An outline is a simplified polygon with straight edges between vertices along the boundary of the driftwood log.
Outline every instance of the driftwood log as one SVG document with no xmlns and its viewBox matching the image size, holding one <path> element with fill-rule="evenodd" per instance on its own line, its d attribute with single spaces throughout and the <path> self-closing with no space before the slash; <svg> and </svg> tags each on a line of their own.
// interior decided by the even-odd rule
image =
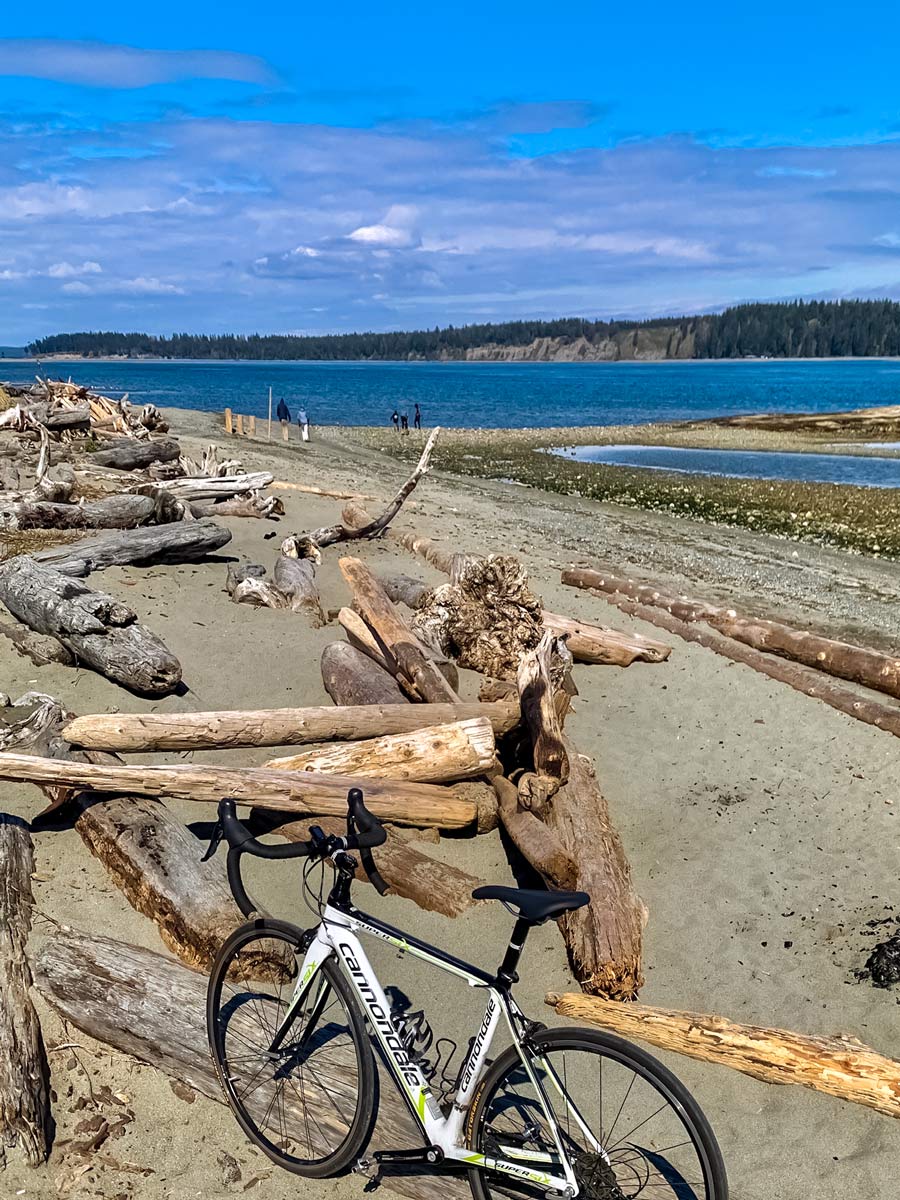
<svg viewBox="0 0 900 1200">
<path fill-rule="evenodd" d="M 574 890 L 578 877 L 577 861 L 565 848 L 556 836 L 536 814 L 520 806 L 517 786 L 503 776 L 495 776 L 492 781 L 498 800 L 499 819 L 514 845 L 533 869 L 538 872 L 550 886 L 567 890 Z"/>
<path fill-rule="evenodd" d="M 337 641 L 327 644 L 321 655 L 320 666 L 324 687 L 337 706 L 400 705 L 410 703 L 395 677 L 368 655 L 349 643 Z"/>
<path fill-rule="evenodd" d="M 323 626 L 326 622 L 316 581 L 316 560 L 311 557 L 301 557 L 297 545 L 298 539 L 292 537 L 285 539 L 273 571 L 273 580 L 276 588 L 288 599 L 291 609 L 296 612 L 304 612 L 309 618 L 314 627 Z"/>
<path fill-rule="evenodd" d="M 683 621 L 663 610 L 640 604 L 625 597 L 610 595 L 604 598 L 624 612 L 655 625 L 688 641 L 703 646 L 735 662 L 743 664 L 772 679 L 786 684 L 804 695 L 821 700 L 837 711 L 900 737 L 900 708 L 892 704 L 870 699 L 830 678 L 817 670 L 756 650 L 701 623 L 690 623 Z"/>
<path fill-rule="evenodd" d="M 124 604 L 26 556 L 18 556 L 0 564 L 0 599 L 13 615 L 36 632 L 53 636 L 78 660 L 111 679 L 137 692 L 150 695 L 164 695 L 174 690 L 181 680 L 181 664 L 159 638 L 139 623 L 134 612 Z"/>
<path fill-rule="evenodd" d="M 302 814 L 346 815 L 348 789 L 359 786 L 365 790 L 367 806 L 382 819 L 400 824 L 460 829 L 475 821 L 475 805 L 451 789 L 424 783 L 345 776 L 336 776 L 252 768 L 177 765 L 126 767 L 113 764 L 69 762 L 22 754 L 0 753 L 0 778 L 122 794 L 130 794 L 217 803 L 223 796 L 232 796 L 237 802 Z"/>
<path fill-rule="evenodd" d="M 659 663 L 667 660 L 671 652 L 670 646 L 637 633 L 630 633 L 564 616 L 544 609 L 542 615 L 543 626 L 558 637 L 565 637 L 567 647 L 576 662 L 627 667 L 635 662 Z"/>
<path fill-rule="evenodd" d="M 489 721 L 483 717 L 455 723 L 423 728 L 409 733 L 385 735 L 381 737 L 314 748 L 299 754 L 272 759 L 264 766 L 277 770 L 312 771 L 328 774 L 370 776 L 432 782 L 446 782 L 480 776 L 490 769 L 494 761 L 495 745 L 493 731 Z"/>
<path fill-rule="evenodd" d="M 189 966 L 208 972 L 221 944 L 244 920 L 227 884 L 221 860 L 200 861 L 204 847 L 159 800 L 138 796 L 109 796 L 90 792 L 79 794 L 75 801 L 79 813 L 74 827 L 93 854 L 101 861 L 111 878 L 133 908 L 156 923 L 163 943 Z"/>
<path fill-rule="evenodd" d="M 562 581 L 572 586 L 626 596 L 644 605 L 661 608 L 680 620 L 687 622 L 701 621 L 725 635 L 761 651 L 783 657 L 826 673 L 900 698 L 900 658 L 791 627 L 780 622 L 742 616 L 734 610 L 667 594 L 651 586 L 639 584 L 626 578 L 588 569 L 573 569 L 562 572 Z"/>
<path fill-rule="evenodd" d="M 34 963 L 35 985 L 43 997 L 68 1021 L 88 1035 L 165 1072 L 212 1099 L 222 1101 L 222 1093 L 210 1059 L 204 1019 L 207 981 L 203 976 L 157 953 L 102 937 L 68 931 L 59 933 L 42 947 Z M 381 1091 L 378 1119 L 371 1142 L 372 1148 L 407 1147 L 418 1144 L 415 1125 L 396 1089 L 386 1086 Z M 385 1185 L 415 1200 L 463 1200 L 470 1194 L 465 1183 L 432 1174 L 385 1174 Z M 306 1082 L 306 1098 L 316 1104 L 316 1119 L 326 1121 L 330 1111 L 327 1097 L 316 1094 L 314 1081 Z M 286 1116 L 290 1121 L 303 1122 L 303 1114 L 287 1106 Z M 300 1123 L 299 1141 L 306 1136 Z"/>
<path fill-rule="evenodd" d="M 73 744 L 91 749 L 126 752 L 139 751 L 191 750 L 253 746 L 283 746 L 374 737 L 412 732 L 422 728 L 485 717 L 497 735 L 511 731 L 519 722 L 518 702 L 502 701 L 493 703 L 425 704 L 413 706 L 404 703 L 333 708 L 329 706 L 245 711 L 124 713 L 85 715 L 72 719 L 62 729 L 63 736 Z"/>
<path fill-rule="evenodd" d="M 358 524 L 353 521 L 348 522 L 344 520 L 338 524 L 317 529 L 309 533 L 310 540 L 320 547 L 349 540 L 377 537 L 386 529 L 420 480 L 429 470 L 431 457 L 440 429 L 436 427 L 429 437 L 416 467 L 386 509 L 378 516 Z"/>
<path fill-rule="evenodd" d="M 285 511 L 282 501 L 277 497 L 272 496 L 266 497 L 257 492 L 242 496 L 237 496 L 217 502 L 206 501 L 190 503 L 191 514 L 196 517 L 243 517 L 278 521 Z"/>
<path fill-rule="evenodd" d="M 371 658 L 383 670 L 391 674 L 391 666 L 377 639 L 361 616 L 352 609 L 344 607 L 339 610 L 338 619 L 351 645 Z M 455 664 L 443 656 L 423 645 L 423 652 L 434 661 L 439 670 L 454 691 L 459 689 L 459 674 Z M 418 703 L 423 700 L 413 683 L 401 674 L 396 677 L 396 681 L 408 698 Z"/>
<path fill-rule="evenodd" d="M 111 439 L 101 450 L 95 451 L 89 456 L 92 463 L 104 467 L 127 471 L 141 470 L 157 462 L 167 463 L 177 460 L 180 454 L 179 443 L 171 439 L 150 439 L 142 442 L 134 438 Z"/>
<path fill-rule="evenodd" d="M 549 630 L 544 632 L 537 647 L 523 656 L 518 667 L 517 680 L 523 723 L 531 742 L 535 780 L 521 780 L 519 786 L 520 798 L 528 797 L 524 807 L 540 809 L 568 777 L 569 769 L 568 755 L 563 741 L 562 724 L 554 693 L 551 671 L 551 660 L 556 644 L 555 636 Z M 534 804 L 539 794 L 541 800 Z"/>
<path fill-rule="evenodd" d="M 181 477 L 159 481 L 158 486 L 166 490 L 185 503 L 228 499 L 232 497 L 262 490 L 272 483 L 273 477 L 271 473 L 264 471 L 222 476 Z"/>
<path fill-rule="evenodd" d="M 45 564 L 67 575 L 80 576 L 115 565 L 142 565 L 193 562 L 212 554 L 231 540 L 231 532 L 210 521 L 201 520 L 144 527 L 132 530 L 111 531 L 86 538 L 71 544 L 38 551 L 32 556 L 35 561 Z"/>
<path fill-rule="evenodd" d="M 28 1165 L 36 1166 L 47 1157 L 50 1119 L 49 1071 L 38 1018 L 30 997 L 31 976 L 26 956 L 26 946 L 31 926 L 33 902 L 31 879 L 34 868 L 31 836 L 24 821 L 0 812 L 0 1168 L 5 1164 L 5 1147 L 18 1145 Z"/>
<path fill-rule="evenodd" d="M 455 867 L 436 860 L 407 842 L 388 826 L 386 842 L 374 854 L 377 867 L 393 894 L 412 901 L 420 908 L 450 917 L 459 916 L 477 903 L 471 894 L 483 881 Z M 309 823 L 291 822 L 279 827 L 274 831 L 293 841 L 306 841 L 309 836 Z M 346 833 L 346 821 L 339 818 L 323 818 L 316 821 L 327 833 L 343 837 Z M 360 864 L 355 874 L 358 881 L 368 881 L 368 877 Z"/>
<path fill-rule="evenodd" d="M 416 637 L 410 630 L 372 572 L 358 559 L 342 558 L 339 563 L 342 573 L 352 592 L 355 606 L 374 634 L 394 674 L 402 674 L 424 700 L 431 702 L 459 702 L 459 697 Z"/>
<path fill-rule="evenodd" d="M 639 1039 L 663 1049 L 732 1068 L 768 1084 L 795 1084 L 868 1107 L 888 1116 L 900 1119 L 900 1061 L 883 1056 L 849 1035 L 821 1036 L 803 1035 L 781 1029 L 734 1023 L 718 1015 L 685 1012 L 635 1004 L 623 1005 L 575 993 L 560 995 L 549 993 L 545 1000 L 561 1015 L 595 1024 L 631 1039 Z"/>
<path fill-rule="evenodd" d="M 589 762 L 564 738 L 569 765 L 568 779 L 550 801 L 543 816 L 548 827 L 577 865 L 577 888 L 591 895 L 590 905 L 563 915 L 560 923 L 575 976 L 584 991 L 617 1000 L 633 999 L 643 983 L 641 960 L 642 934 L 647 912 L 633 885 L 630 868 L 620 839 L 611 822 L 608 807 Z"/>
</svg>

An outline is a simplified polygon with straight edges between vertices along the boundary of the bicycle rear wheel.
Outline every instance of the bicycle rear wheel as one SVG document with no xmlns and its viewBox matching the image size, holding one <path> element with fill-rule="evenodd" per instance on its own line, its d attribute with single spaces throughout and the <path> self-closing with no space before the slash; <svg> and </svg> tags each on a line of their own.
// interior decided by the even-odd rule
<svg viewBox="0 0 900 1200">
<path fill-rule="evenodd" d="M 265 919 L 240 927 L 222 947 L 212 970 L 207 999 L 207 1026 L 211 1052 L 221 1084 L 236 1119 L 251 1141 L 278 1165 L 298 1175 L 322 1178 L 342 1171 L 355 1161 L 370 1133 L 376 1106 L 376 1071 L 359 1004 L 334 961 L 328 959 L 319 970 L 304 1001 L 293 1014 L 290 1010 L 303 959 L 302 931 L 286 923 Z"/>
<path fill-rule="evenodd" d="M 542 1030 L 531 1039 L 532 1069 L 554 1115 L 561 1142 L 579 1183 L 580 1200 L 727 1200 L 727 1182 L 723 1160 L 711 1128 L 697 1104 L 676 1077 L 647 1053 L 617 1037 L 593 1029 Z M 559 1153 L 537 1090 L 514 1047 L 509 1048 L 491 1066 L 470 1111 L 467 1126 L 468 1146 L 475 1152 L 515 1162 L 531 1170 L 561 1175 Z M 544 1200 L 545 1187 L 524 1183 L 494 1171 L 475 1169 L 469 1173 L 474 1200 L 513 1197 L 517 1200 Z"/>
</svg>

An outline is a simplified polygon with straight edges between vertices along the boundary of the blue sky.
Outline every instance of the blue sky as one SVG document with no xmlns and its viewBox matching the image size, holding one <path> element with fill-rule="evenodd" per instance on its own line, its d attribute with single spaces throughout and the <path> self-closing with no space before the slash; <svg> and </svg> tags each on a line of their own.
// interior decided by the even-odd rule
<svg viewBox="0 0 900 1200">
<path fill-rule="evenodd" d="M 301 331 L 412 327 L 480 320 L 563 315 L 652 315 L 708 309 L 751 298 L 900 294 L 900 96 L 893 82 L 900 43 L 900 9 L 888 4 L 821 2 L 815 6 L 644 3 L 632 6 L 516 3 L 273 5 L 186 3 L 64 5 L 51 1 L 3 13 L 0 30 L 0 343 L 72 328 Z"/>
</svg>

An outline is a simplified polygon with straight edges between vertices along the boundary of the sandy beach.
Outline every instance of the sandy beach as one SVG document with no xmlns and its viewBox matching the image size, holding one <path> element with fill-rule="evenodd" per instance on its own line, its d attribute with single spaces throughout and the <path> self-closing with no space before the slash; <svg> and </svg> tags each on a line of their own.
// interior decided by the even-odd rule
<svg viewBox="0 0 900 1200">
<path fill-rule="evenodd" d="M 568 725 L 581 751 L 591 755 L 650 917 L 645 933 L 646 1002 L 812 1033 L 847 1032 L 888 1055 L 895 1051 L 897 996 L 855 978 L 872 945 L 898 927 L 897 852 L 900 841 L 900 742 L 698 646 L 675 640 L 666 664 L 574 668 L 580 694 Z M 396 523 L 462 550 L 518 553 L 527 562 L 535 589 L 552 610 L 660 637 L 659 632 L 558 581 L 561 567 L 604 564 L 701 595 L 900 652 L 896 621 L 900 582 L 896 564 L 793 541 L 437 470 L 425 478 Z M 271 565 L 281 536 L 337 520 L 341 502 L 285 490 L 282 523 L 224 518 L 234 538 L 218 557 L 192 566 L 107 569 L 101 587 L 128 602 L 182 660 L 188 694 L 153 702 L 137 699 L 92 672 L 52 666 L 37 669 L 0 641 L 0 689 L 14 697 L 32 688 L 52 694 L 77 713 L 156 708 L 173 711 L 328 703 L 319 672 L 320 651 L 341 632 L 334 624 L 313 630 L 300 614 L 233 605 L 224 591 L 226 560 L 241 557 Z M 67 1178 L 59 1148 L 46 1166 L 28 1171 L 13 1151 L 0 1180 L 3 1196 L 167 1200 L 247 1194 L 265 1200 L 362 1196 L 365 1179 L 298 1181 L 280 1172 L 247 1144 L 227 1109 L 200 1096 L 180 1099 L 164 1076 L 66 1027 L 40 1003 L 52 1069 L 58 1143 L 73 1137 L 84 1112 L 78 1101 L 105 1086 L 123 1095 L 134 1119 L 80 1179 Z M 888 1200 L 895 1195 L 900 1128 L 885 1116 L 797 1088 L 768 1086 L 722 1068 L 660 1054 L 695 1093 L 720 1139 L 735 1200 L 821 1200 L 849 1196 Z M 36 945 L 53 934 L 55 921 L 163 951 L 155 926 L 130 908 L 71 828 L 36 832 Z M 306 445 L 244 440 L 228 447 L 250 469 L 270 467 L 278 479 L 366 493 L 385 502 L 407 474 L 404 464 L 359 441 L 330 432 Z M 359 904 L 485 967 L 495 967 L 509 936 L 510 918 L 498 905 L 482 904 L 455 920 L 424 913 L 410 903 L 359 888 Z M 372 951 L 377 967 L 434 1016 L 435 1032 L 465 1041 L 475 1026 L 478 999 L 390 953 Z M 543 994 L 573 988 L 562 941 L 552 924 L 533 933 L 521 970 L 520 1003 L 538 1019 L 554 1022 Z M 464 841 L 446 839 L 431 852 L 494 882 L 515 882 L 501 838 L 495 833 Z M 296 867 L 265 864 L 250 879 L 272 912 L 308 924 Z M 223 435 L 215 415 L 169 409 L 173 429 L 189 454 Z M 438 582 L 436 573 L 387 540 L 353 546 L 362 560 Z M 324 553 L 318 581 L 326 611 L 347 602 L 335 549 Z M 1 784 L 1 808 L 30 819 L 44 804 L 35 788 Z M 206 826 L 213 809 L 184 803 L 172 807 L 184 820 Z M 270 751 L 232 751 L 244 763 L 263 762 Z M 474 699 L 478 679 L 463 672 L 462 695 Z"/>
</svg>

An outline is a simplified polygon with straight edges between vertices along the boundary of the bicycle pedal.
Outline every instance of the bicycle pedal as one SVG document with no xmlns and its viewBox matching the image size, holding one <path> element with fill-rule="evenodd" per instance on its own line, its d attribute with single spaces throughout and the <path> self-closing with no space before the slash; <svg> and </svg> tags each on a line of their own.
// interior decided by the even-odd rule
<svg viewBox="0 0 900 1200">
<path fill-rule="evenodd" d="M 352 1169 L 354 1173 L 365 1176 L 372 1180 L 376 1178 L 379 1172 L 379 1167 L 377 1162 L 371 1158 L 360 1157 L 356 1162 Z"/>
</svg>

